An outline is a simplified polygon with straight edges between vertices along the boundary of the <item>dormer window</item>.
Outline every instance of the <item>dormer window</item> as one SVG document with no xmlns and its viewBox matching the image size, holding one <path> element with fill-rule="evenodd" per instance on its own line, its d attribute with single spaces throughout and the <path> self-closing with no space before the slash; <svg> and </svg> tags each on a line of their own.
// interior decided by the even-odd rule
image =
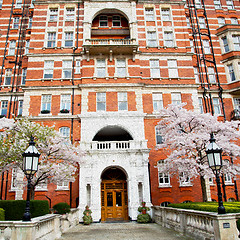
<svg viewBox="0 0 240 240">
<path fill-rule="evenodd" d="M 121 27 L 121 20 L 120 16 L 113 16 L 112 21 L 112 26 L 115 27 Z"/>
<path fill-rule="evenodd" d="M 108 27 L 108 17 L 106 16 L 100 16 L 99 21 L 99 26 L 102 27 Z"/>
</svg>

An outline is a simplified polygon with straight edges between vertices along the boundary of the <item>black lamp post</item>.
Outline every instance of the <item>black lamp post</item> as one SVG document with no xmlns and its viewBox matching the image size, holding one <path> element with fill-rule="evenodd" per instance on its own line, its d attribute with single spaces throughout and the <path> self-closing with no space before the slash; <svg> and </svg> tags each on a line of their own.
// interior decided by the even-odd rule
<svg viewBox="0 0 240 240">
<path fill-rule="evenodd" d="M 23 168 L 24 174 L 25 174 L 28 181 L 27 190 L 27 198 L 25 212 L 23 216 L 23 221 L 31 221 L 30 206 L 30 199 L 31 183 L 31 179 L 38 169 L 38 163 L 40 154 L 35 146 L 34 138 L 31 135 L 29 146 L 23 154 Z"/>
<path fill-rule="evenodd" d="M 219 205 L 218 210 L 218 214 L 224 214 L 226 213 L 225 209 L 223 205 L 222 195 L 221 191 L 220 180 L 219 176 L 220 170 L 222 166 L 222 150 L 215 142 L 214 136 L 212 132 L 210 136 L 210 143 L 207 147 L 206 150 L 209 166 L 213 171 L 216 177 L 217 188 L 218 194 L 218 203 Z"/>
</svg>

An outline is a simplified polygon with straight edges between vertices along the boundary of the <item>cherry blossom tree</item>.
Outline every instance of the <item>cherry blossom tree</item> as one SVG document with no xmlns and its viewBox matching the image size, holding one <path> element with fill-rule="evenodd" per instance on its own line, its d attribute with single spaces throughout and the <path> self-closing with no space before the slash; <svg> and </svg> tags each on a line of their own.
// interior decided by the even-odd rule
<svg viewBox="0 0 240 240">
<path fill-rule="evenodd" d="M 2 126 L 6 129 L 2 133 L 3 136 L 0 141 L 1 145 L 0 155 L 1 159 L 0 170 L 3 171 L 10 168 L 15 168 L 22 169 L 22 163 L 23 159 L 22 154 L 28 146 L 31 136 L 33 136 L 36 143 L 37 148 L 41 154 L 37 173 L 34 176 L 32 180 L 32 199 L 34 196 L 34 190 L 36 186 L 42 183 L 54 183 L 71 182 L 75 181 L 75 176 L 81 156 L 81 152 L 78 146 L 72 145 L 69 140 L 64 139 L 53 127 L 44 126 L 38 123 L 32 122 L 24 118 L 13 122 L 9 122 L 10 128 L 7 129 L 6 119 L 0 120 L 0 126 Z"/>
<path fill-rule="evenodd" d="M 157 146 L 157 148 L 163 148 L 166 155 L 165 164 L 158 170 L 161 172 L 169 172 L 171 175 L 176 174 L 186 173 L 185 176 L 192 178 L 200 176 L 203 195 L 203 200 L 206 201 L 206 191 L 205 179 L 209 177 L 213 177 L 212 171 L 209 167 L 205 150 L 209 143 L 210 133 L 214 133 L 216 142 L 223 150 L 223 164 L 222 173 L 224 174 L 228 173 L 232 176 L 235 176 L 240 173 L 240 166 L 236 164 L 231 164 L 230 157 L 233 161 L 239 157 L 240 153 L 240 146 L 237 144 L 240 137 L 240 132 L 238 131 L 239 123 L 238 121 L 225 121 L 227 122 L 218 121 L 217 116 L 213 116 L 209 114 L 201 114 L 195 111 L 188 110 L 184 108 L 185 104 L 177 105 L 170 104 L 166 109 L 161 110 L 159 117 L 161 118 L 157 127 L 159 129 L 160 135 L 164 138 L 163 143 Z"/>
</svg>

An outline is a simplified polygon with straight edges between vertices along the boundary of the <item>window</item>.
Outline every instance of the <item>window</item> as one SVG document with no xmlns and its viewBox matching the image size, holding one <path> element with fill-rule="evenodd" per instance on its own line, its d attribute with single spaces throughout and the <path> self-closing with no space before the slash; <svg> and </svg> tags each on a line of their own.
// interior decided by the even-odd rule
<svg viewBox="0 0 240 240">
<path fill-rule="evenodd" d="M 191 26 L 190 25 L 190 21 L 189 17 L 186 17 L 187 27 L 190 28 Z"/>
<path fill-rule="evenodd" d="M 222 8 L 221 5 L 221 1 L 219 0 L 214 0 L 215 9 L 221 9 Z"/>
<path fill-rule="evenodd" d="M 18 172 L 16 168 L 14 168 L 12 169 L 11 184 L 11 190 L 17 190 L 18 189 L 17 178 L 17 172 Z"/>
<path fill-rule="evenodd" d="M 22 116 L 20 115 L 22 115 L 23 107 L 23 100 L 19 100 L 18 109 L 18 115 Z"/>
<path fill-rule="evenodd" d="M 47 179 L 43 181 L 38 183 L 38 185 L 36 185 L 35 190 L 36 191 L 47 191 Z"/>
<path fill-rule="evenodd" d="M 168 8 L 163 8 L 162 7 L 161 12 L 162 21 L 171 21 L 170 9 Z"/>
<path fill-rule="evenodd" d="M 106 109 L 106 93 L 102 92 L 98 92 L 100 93 L 97 93 L 97 111 L 105 111 Z"/>
<path fill-rule="evenodd" d="M 17 41 L 14 40 L 10 41 L 9 48 L 9 53 L 7 54 L 11 55 L 14 55 L 15 53 L 16 42 Z"/>
<path fill-rule="evenodd" d="M 203 114 L 204 112 L 203 104 L 203 100 L 200 96 L 198 99 L 199 103 L 200 113 Z"/>
<path fill-rule="evenodd" d="M 58 15 L 58 9 L 56 8 L 57 9 L 52 8 L 51 10 L 50 8 L 50 12 L 49 19 L 51 21 L 57 21 Z"/>
<path fill-rule="evenodd" d="M 195 4 L 196 8 L 201 8 L 202 7 L 201 0 L 195 0 Z"/>
<path fill-rule="evenodd" d="M 117 71 L 117 76 L 120 77 L 125 77 L 126 75 L 126 61 L 123 59 L 117 59 L 117 63 L 116 67 L 117 65 L 117 69 L 116 73 Z"/>
<path fill-rule="evenodd" d="M 220 115 L 221 114 L 221 110 L 219 100 L 219 98 L 213 98 L 212 100 L 213 102 L 214 112 L 216 115 Z"/>
<path fill-rule="evenodd" d="M 30 40 L 26 40 L 25 47 L 25 54 L 28 54 L 29 52 Z"/>
<path fill-rule="evenodd" d="M 170 180 L 169 173 L 162 173 L 161 171 L 161 167 L 163 167 L 164 163 L 165 165 L 164 160 L 159 160 L 161 161 L 158 161 L 159 181 L 159 187 L 169 187 L 170 185 Z"/>
<path fill-rule="evenodd" d="M 236 79 L 234 69 L 232 64 L 231 64 L 229 65 L 228 66 L 228 70 L 230 78 L 231 81 L 235 81 Z"/>
<path fill-rule="evenodd" d="M 208 74 L 209 82 L 212 83 L 216 83 L 216 79 L 214 67 L 210 67 L 206 68 L 208 69 Z"/>
<path fill-rule="evenodd" d="M 154 93 L 152 94 L 153 104 L 153 109 L 154 113 L 156 111 L 161 111 L 159 110 L 163 109 L 163 102 L 162 93 Z"/>
<path fill-rule="evenodd" d="M 29 29 L 32 28 L 32 17 L 29 17 L 28 27 Z"/>
<path fill-rule="evenodd" d="M 57 190 L 68 190 L 69 188 L 69 182 L 63 181 L 62 182 L 58 182 L 57 185 Z"/>
<path fill-rule="evenodd" d="M 193 53 L 195 53 L 194 44 L 194 43 L 192 39 L 190 39 L 190 45 L 192 54 Z"/>
<path fill-rule="evenodd" d="M 197 67 L 194 67 L 194 72 L 195 82 L 198 83 L 199 83 L 199 72 Z"/>
<path fill-rule="evenodd" d="M 2 101 L 1 102 L 1 115 L 7 116 L 8 106 L 8 101 L 6 100 Z"/>
<path fill-rule="evenodd" d="M 229 51 L 229 47 L 227 37 L 226 36 L 222 38 L 223 44 L 224 49 L 225 53 Z"/>
<path fill-rule="evenodd" d="M 46 110 L 50 112 L 51 110 L 51 95 L 42 95 L 42 97 L 41 110 L 44 111 Z"/>
<path fill-rule="evenodd" d="M 177 64 L 177 60 L 173 60 L 173 59 L 171 60 L 167 60 L 168 64 L 169 78 L 178 78 L 178 71 Z"/>
<path fill-rule="evenodd" d="M 112 19 L 112 26 L 115 27 L 121 27 L 121 20 L 120 16 L 113 16 Z"/>
<path fill-rule="evenodd" d="M 206 54 L 210 54 L 211 53 L 210 49 L 209 42 L 208 40 L 203 40 L 204 53 Z"/>
<path fill-rule="evenodd" d="M 223 26 L 224 24 L 225 26 L 225 18 L 221 17 L 219 17 L 218 20 L 219 27 Z"/>
<path fill-rule="evenodd" d="M 235 109 L 240 110 L 240 98 L 236 98 L 232 99 L 234 100 L 234 107 Z"/>
<path fill-rule="evenodd" d="M 145 17 L 146 21 L 154 21 L 154 9 L 152 8 L 145 8 Z"/>
<path fill-rule="evenodd" d="M 159 60 L 150 60 L 150 72 L 151 78 L 160 78 L 160 73 Z"/>
<path fill-rule="evenodd" d="M 166 207 L 170 204 L 172 203 L 170 202 L 163 202 L 160 204 L 162 207 Z"/>
<path fill-rule="evenodd" d="M 199 17 L 199 24 L 200 28 L 206 28 L 206 25 L 204 17 Z"/>
<path fill-rule="evenodd" d="M 172 104 L 177 105 L 181 104 L 181 93 L 171 93 Z"/>
<path fill-rule="evenodd" d="M 4 84 L 7 85 L 11 85 L 12 71 L 12 69 L 6 69 L 5 74 L 5 80 Z"/>
<path fill-rule="evenodd" d="M 118 110 L 128 110 L 127 94 L 127 92 L 119 92 L 118 95 Z"/>
<path fill-rule="evenodd" d="M 72 61 L 70 60 L 63 60 L 62 63 L 63 63 L 62 68 L 63 68 L 62 73 L 62 78 L 66 79 L 70 79 L 72 76 Z"/>
<path fill-rule="evenodd" d="M 106 64 L 105 59 L 97 59 L 97 67 L 96 65 L 97 77 L 98 77 L 102 78 L 106 76 Z"/>
<path fill-rule="evenodd" d="M 22 6 L 22 0 L 16 0 L 16 3 L 15 8 L 21 8 Z"/>
<path fill-rule="evenodd" d="M 231 19 L 231 24 L 238 24 L 238 19 L 234 17 L 232 18 Z"/>
<path fill-rule="evenodd" d="M 240 36 L 234 35 L 232 37 L 234 46 L 234 50 L 236 51 L 240 51 Z"/>
<path fill-rule="evenodd" d="M 167 47 L 174 47 L 173 32 L 171 31 L 165 31 L 164 34 L 164 46 Z"/>
<path fill-rule="evenodd" d="M 23 68 L 25 69 L 22 69 L 22 75 L 21 84 L 24 85 L 25 85 L 26 77 L 27 72 L 27 68 Z"/>
<path fill-rule="evenodd" d="M 180 186 L 187 186 L 191 185 L 190 179 L 187 173 L 188 172 L 183 172 L 179 174 Z"/>
<path fill-rule="evenodd" d="M 80 70 L 81 64 L 80 66 L 81 62 L 80 60 L 76 60 L 75 72 L 76 74 L 80 74 Z"/>
<path fill-rule="evenodd" d="M 108 27 L 108 17 L 106 16 L 100 16 L 99 21 L 99 26 L 102 27 Z"/>
<path fill-rule="evenodd" d="M 226 0 L 226 3 L 228 10 L 233 10 L 234 9 L 234 5 L 232 0 Z"/>
<path fill-rule="evenodd" d="M 157 47 L 157 39 L 156 32 L 154 31 L 150 32 L 147 32 L 147 46 L 150 47 Z"/>
<path fill-rule="evenodd" d="M 232 178 L 230 174 L 224 174 L 225 185 L 226 184 L 232 184 Z"/>
<path fill-rule="evenodd" d="M 65 32 L 65 47 L 72 47 L 73 45 L 73 32 Z"/>
<path fill-rule="evenodd" d="M 52 33 L 48 33 L 47 36 L 48 36 L 47 43 L 47 47 L 52 48 L 56 46 L 56 33 L 54 32 L 50 32 Z"/>
<path fill-rule="evenodd" d="M 59 131 L 61 135 L 64 139 L 69 140 L 70 134 L 70 128 L 68 127 L 61 127 L 59 130 Z"/>
<path fill-rule="evenodd" d="M 0 0 L 0 9 L 2 9 L 2 6 L 3 0 Z"/>
<path fill-rule="evenodd" d="M 61 95 L 61 105 L 60 109 L 62 110 L 65 109 L 69 111 L 70 111 L 71 105 L 71 95 Z"/>
<path fill-rule="evenodd" d="M 155 127 L 156 141 L 157 146 L 158 144 L 162 144 L 163 142 L 163 138 L 161 134 L 160 133 L 160 128 L 159 130 L 158 126 Z"/>
<path fill-rule="evenodd" d="M 51 61 L 45 61 L 44 64 L 44 79 L 53 78 L 53 71 L 54 65 L 54 61 L 50 60 Z"/>
<path fill-rule="evenodd" d="M 66 21 L 74 21 L 75 17 L 75 8 L 67 8 L 66 11 Z"/>
</svg>

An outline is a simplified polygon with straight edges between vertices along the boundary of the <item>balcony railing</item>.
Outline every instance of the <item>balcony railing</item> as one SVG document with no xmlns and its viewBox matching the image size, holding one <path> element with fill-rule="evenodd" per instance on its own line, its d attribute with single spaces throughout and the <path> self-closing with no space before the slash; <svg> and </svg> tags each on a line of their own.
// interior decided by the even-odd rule
<svg viewBox="0 0 240 240">
<path fill-rule="evenodd" d="M 232 119 L 235 120 L 240 120 L 240 110 L 236 109 L 235 108 L 232 112 Z"/>
<path fill-rule="evenodd" d="M 135 141 L 131 140 L 129 141 L 112 141 L 100 142 L 96 141 L 85 143 L 87 142 L 81 142 L 81 148 L 86 151 L 88 150 L 103 151 L 110 151 L 119 150 L 117 151 L 127 150 L 146 149 L 147 147 L 147 141 Z"/>
<path fill-rule="evenodd" d="M 94 46 L 98 45 L 105 46 L 120 46 L 118 45 L 125 46 L 137 45 L 136 40 L 137 39 L 86 39 L 85 44 L 83 45 L 90 46 Z"/>
</svg>

